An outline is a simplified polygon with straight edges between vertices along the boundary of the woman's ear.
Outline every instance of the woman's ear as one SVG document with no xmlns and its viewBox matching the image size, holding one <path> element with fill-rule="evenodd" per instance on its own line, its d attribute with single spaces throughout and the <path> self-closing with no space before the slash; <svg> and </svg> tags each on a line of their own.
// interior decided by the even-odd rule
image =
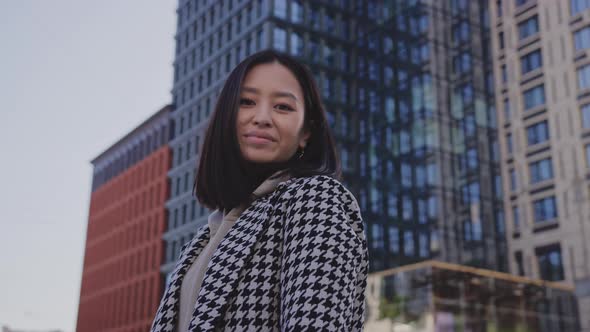
<svg viewBox="0 0 590 332">
<path fill-rule="evenodd" d="M 307 129 L 304 129 L 304 132 L 301 138 L 299 143 L 299 147 L 302 149 L 304 149 L 311 135 L 311 130 Z"/>
</svg>

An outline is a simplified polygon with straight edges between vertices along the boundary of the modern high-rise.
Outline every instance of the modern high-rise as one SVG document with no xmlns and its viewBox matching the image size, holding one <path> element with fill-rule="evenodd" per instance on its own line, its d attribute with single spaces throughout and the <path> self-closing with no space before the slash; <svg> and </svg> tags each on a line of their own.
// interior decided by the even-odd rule
<svg viewBox="0 0 590 332">
<path fill-rule="evenodd" d="M 320 87 L 337 143 L 344 170 L 344 181 L 358 199 L 366 222 L 372 271 L 428 259 L 434 259 L 500 270 L 507 270 L 502 195 L 498 148 L 487 1 L 418 1 L 384 1 L 224 0 L 179 0 L 173 94 L 174 137 L 170 143 L 173 153 L 173 165 L 170 171 L 171 197 L 167 204 L 166 258 L 161 272 L 169 275 L 182 244 L 191 238 L 199 226 L 206 223 L 207 212 L 191 195 L 200 142 L 208 119 L 227 74 L 247 55 L 266 48 L 287 52 L 304 62 L 311 68 Z"/>
<path fill-rule="evenodd" d="M 164 288 L 164 281 L 160 271 L 164 251 L 162 237 L 166 223 L 165 203 L 169 195 L 168 174 L 171 155 L 168 143 L 170 133 L 169 117 L 172 107 L 167 105 L 92 160 L 93 170 L 92 187 L 76 331 L 84 332 L 97 331 L 119 331 L 132 332 L 149 330 Z"/>
<path fill-rule="evenodd" d="M 343 81 L 350 80 L 352 101 L 347 101 L 345 111 L 340 113 L 336 131 L 350 153 L 349 182 L 357 195 L 366 220 L 373 271 L 431 258 L 444 261 L 498 270 L 506 270 L 501 180 L 500 176 L 487 1 L 433 1 L 355 1 L 352 10 L 354 18 L 348 21 L 352 30 L 352 62 L 344 67 L 352 76 Z M 328 71 L 321 83 L 331 77 Z M 343 80 L 334 76 L 334 82 Z"/>
<path fill-rule="evenodd" d="M 491 3 L 496 95 L 499 112 L 499 131 L 504 179 L 504 200 L 511 273 L 574 285 L 578 296 L 581 322 L 584 331 L 590 331 L 590 194 L 590 0 L 553 1 L 549 0 L 528 0 L 498 1 Z"/>
</svg>

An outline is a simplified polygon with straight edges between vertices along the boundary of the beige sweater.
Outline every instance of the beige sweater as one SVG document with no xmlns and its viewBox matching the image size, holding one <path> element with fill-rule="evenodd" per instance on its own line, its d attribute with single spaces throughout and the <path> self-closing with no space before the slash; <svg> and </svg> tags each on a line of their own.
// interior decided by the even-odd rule
<svg viewBox="0 0 590 332">
<path fill-rule="evenodd" d="M 211 213 L 208 218 L 208 225 L 210 232 L 209 237 L 209 241 L 193 264 L 188 270 L 183 280 L 181 287 L 177 332 L 184 332 L 188 330 L 200 288 L 205 276 L 210 261 L 220 243 L 230 230 L 247 206 L 240 206 L 233 209 L 224 215 L 218 209 Z M 254 196 L 261 196 L 274 191 L 278 184 L 288 179 L 288 176 L 273 178 L 271 177 L 263 182 L 253 193 Z"/>
</svg>

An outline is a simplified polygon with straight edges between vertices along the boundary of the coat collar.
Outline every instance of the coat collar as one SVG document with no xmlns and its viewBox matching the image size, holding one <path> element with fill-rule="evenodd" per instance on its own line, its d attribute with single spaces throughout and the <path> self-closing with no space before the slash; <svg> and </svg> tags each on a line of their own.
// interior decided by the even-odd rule
<svg viewBox="0 0 590 332">
<path fill-rule="evenodd" d="M 189 329 L 191 331 L 213 331 L 218 325 L 223 316 L 227 304 L 233 290 L 237 289 L 236 284 L 243 268 L 252 258 L 253 250 L 271 219 L 269 214 L 272 213 L 272 205 L 267 198 L 258 201 L 245 210 L 219 245 L 210 262 L 198 296 Z"/>
<path fill-rule="evenodd" d="M 280 187 L 286 187 L 293 179 L 279 184 L 277 188 L 272 194 L 258 199 L 248 208 L 241 215 L 219 245 L 210 262 L 198 296 L 189 329 L 193 331 L 213 331 L 221 320 L 232 291 L 236 288 L 236 284 L 241 271 L 245 264 L 251 260 L 254 247 L 270 221 L 274 202 L 280 195 Z M 209 241 L 209 230 L 207 225 L 201 227 L 187 248 L 183 248 L 181 256 L 171 276 L 171 280 L 163 297 L 152 328 L 152 332 L 175 332 L 180 298 L 180 290 L 185 274 Z"/>
</svg>

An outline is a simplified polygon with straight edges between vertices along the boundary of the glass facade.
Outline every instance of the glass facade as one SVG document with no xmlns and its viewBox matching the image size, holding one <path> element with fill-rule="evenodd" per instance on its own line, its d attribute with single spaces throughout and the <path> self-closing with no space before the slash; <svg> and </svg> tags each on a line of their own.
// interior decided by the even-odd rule
<svg viewBox="0 0 590 332">
<path fill-rule="evenodd" d="M 195 203 L 195 218 L 182 218 L 184 205 L 192 207 L 191 186 L 186 190 L 185 182 L 192 183 L 198 152 L 198 142 L 192 142 L 190 158 L 186 158 L 186 142 L 200 136 L 225 76 L 245 56 L 263 48 L 271 48 L 288 52 L 308 65 L 314 74 L 321 91 L 343 166 L 343 180 L 357 198 L 365 219 L 370 255 L 370 269 L 374 271 L 432 258 L 500 270 L 507 270 L 504 228 L 497 225 L 503 199 L 498 193 L 500 174 L 498 162 L 496 124 L 488 12 L 488 1 L 455 0 L 441 3 L 429 1 L 338 1 L 326 2 L 295 0 L 229 1 L 200 2 L 178 27 L 178 37 L 173 94 L 176 107 L 173 118 L 178 125 L 184 116 L 185 126 L 171 143 L 177 161 L 170 173 L 174 196 L 168 203 L 170 223 L 166 237 L 171 251 L 185 241 L 188 230 L 206 222 L 206 210 Z M 194 53 L 200 58 L 193 67 L 184 68 L 184 58 Z M 184 6 L 194 0 L 179 0 L 179 12 L 185 13 Z M 464 237 L 463 225 L 468 220 L 470 225 L 469 238 Z M 250 19 L 247 9 L 249 5 L 257 15 Z M 256 47 L 247 47 L 249 39 L 255 40 Z M 188 124 L 187 115 L 194 112 L 192 123 Z M 195 86 L 194 96 L 189 94 L 191 83 Z M 215 46 L 218 38 L 224 39 L 220 47 Z M 197 25 L 198 33 L 194 35 L 192 24 Z M 183 42 L 188 32 L 188 45 Z"/>
<path fill-rule="evenodd" d="M 496 189 L 499 176 L 498 160 L 493 159 L 492 147 L 497 139 L 493 87 L 486 82 L 492 75 L 489 29 L 486 24 L 488 12 L 487 1 L 453 1 L 433 4 L 429 1 L 395 1 L 385 2 L 359 1 L 354 3 L 354 47 L 358 53 L 352 58 L 357 74 L 342 79 L 356 88 L 351 104 L 343 105 L 327 101 L 329 110 L 338 113 L 335 117 L 339 119 L 347 118 L 349 124 L 358 124 L 355 137 L 338 135 L 339 143 L 358 158 L 358 166 L 345 173 L 345 182 L 356 192 L 366 223 L 384 225 L 388 232 L 368 233 L 372 271 L 431 258 L 505 270 L 503 230 L 498 232 L 495 209 L 501 209 L 502 204 Z M 433 28 L 446 25 L 447 30 Z M 439 66 L 448 61 L 449 67 Z M 331 68 L 317 68 L 329 72 Z"/>
</svg>

